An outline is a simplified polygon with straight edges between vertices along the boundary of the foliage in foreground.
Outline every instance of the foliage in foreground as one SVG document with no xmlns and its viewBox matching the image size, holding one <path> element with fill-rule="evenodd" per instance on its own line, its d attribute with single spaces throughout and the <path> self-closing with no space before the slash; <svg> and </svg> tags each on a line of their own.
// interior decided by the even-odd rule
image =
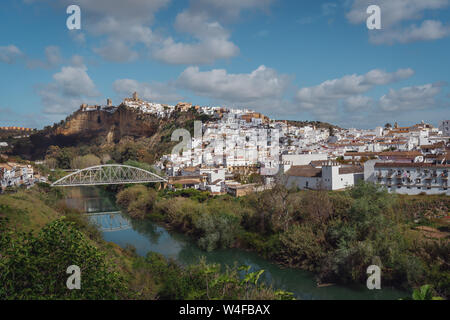
<svg viewBox="0 0 450 320">
<path fill-rule="evenodd" d="M 81 215 L 68 208 L 56 204 L 54 194 L 44 192 L 46 186 L 40 186 L 39 193 L 44 199 L 34 201 L 32 208 L 26 204 L 37 190 L 24 191 L 12 196 L 0 196 L 0 284 L 0 299 L 164 299 L 291 299 L 293 294 L 282 291 L 276 291 L 257 282 L 263 271 L 253 272 L 246 270 L 244 274 L 235 267 L 222 271 L 220 265 L 209 265 L 203 261 L 194 265 L 183 267 L 156 254 L 150 253 L 147 258 L 139 257 L 131 250 L 124 250 L 111 243 L 104 243 L 99 234 Z M 70 275 L 65 272 L 70 265 L 78 265 L 81 269 L 81 290 L 68 290 L 65 283 Z M 27 227 L 20 223 L 25 217 L 29 220 Z M 46 212 L 45 218 L 41 215 Z"/>
<path fill-rule="evenodd" d="M 0 300 L 5 299 L 116 299 L 122 297 L 125 293 L 126 286 L 123 278 L 107 260 L 104 253 L 100 252 L 81 232 L 76 229 L 74 224 L 67 222 L 63 219 L 59 219 L 46 226 L 35 236 L 30 233 L 14 233 L 4 230 L 0 234 L 0 284 Z M 72 265 L 77 265 L 81 268 L 82 290 L 67 290 L 66 283 L 69 276 L 66 272 L 67 268 Z"/>
<path fill-rule="evenodd" d="M 227 267 L 223 273 L 219 264 L 209 264 L 202 258 L 199 263 L 183 267 L 179 266 L 176 262 L 166 259 L 158 253 L 149 253 L 146 258 L 139 258 L 135 264 L 135 268 L 144 270 L 155 277 L 159 286 L 158 295 L 160 299 L 167 300 L 219 300 L 223 299 L 230 300 L 241 300 L 245 299 L 258 300 L 281 300 L 292 299 L 293 294 L 280 290 L 276 291 L 260 282 L 260 278 L 265 270 L 259 270 L 254 272 L 250 272 L 250 268 L 246 266 L 238 267 Z"/>
<path fill-rule="evenodd" d="M 319 281 L 324 282 L 365 284 L 367 267 L 375 263 L 382 268 L 384 284 L 407 289 L 417 287 L 424 283 L 431 283 L 439 295 L 446 297 L 450 296 L 450 270 L 448 261 L 450 246 L 448 239 L 427 240 L 411 230 L 415 219 L 422 214 L 417 210 L 410 211 L 411 206 L 405 206 L 405 199 L 388 192 L 376 185 L 362 182 L 353 188 L 340 192 L 290 190 L 279 184 L 273 189 L 238 199 L 227 197 L 205 197 L 198 191 L 160 192 L 153 200 L 152 209 L 142 212 L 141 216 L 157 219 L 194 238 L 199 246 L 208 251 L 236 246 L 254 250 L 266 257 L 288 266 L 302 268 L 316 273 Z M 139 188 L 132 187 L 118 195 L 119 205 L 124 198 L 129 199 L 128 207 L 138 205 L 131 195 Z M 427 209 L 435 203 L 448 211 L 449 201 L 440 198 L 427 201 Z M 421 204 L 416 202 L 413 207 L 419 208 Z M 150 188 L 147 193 L 156 194 Z"/>
</svg>

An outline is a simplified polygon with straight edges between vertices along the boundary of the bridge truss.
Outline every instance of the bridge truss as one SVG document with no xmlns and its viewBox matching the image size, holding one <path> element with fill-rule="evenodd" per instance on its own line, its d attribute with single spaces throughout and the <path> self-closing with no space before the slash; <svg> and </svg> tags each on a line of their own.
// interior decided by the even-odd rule
<svg viewBox="0 0 450 320">
<path fill-rule="evenodd" d="M 103 185 L 132 184 L 163 182 L 168 182 L 165 178 L 161 177 L 156 174 L 149 171 L 134 167 L 125 165 L 100 165 L 79 170 L 64 177 L 58 180 L 50 186 L 55 187 L 90 186 Z"/>
</svg>

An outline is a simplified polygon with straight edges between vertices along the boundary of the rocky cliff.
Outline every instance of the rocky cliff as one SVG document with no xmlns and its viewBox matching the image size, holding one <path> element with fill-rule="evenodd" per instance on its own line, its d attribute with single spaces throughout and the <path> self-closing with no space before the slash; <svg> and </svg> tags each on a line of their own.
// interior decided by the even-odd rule
<svg viewBox="0 0 450 320">
<path fill-rule="evenodd" d="M 112 112 L 102 110 L 90 111 L 81 111 L 79 110 L 67 118 L 65 122 L 51 130 L 50 135 L 61 135 L 65 136 L 82 135 L 91 135 L 95 134 L 109 136 L 109 139 L 117 141 L 125 136 L 140 137 L 148 137 L 154 135 L 161 124 L 168 120 L 159 119 L 152 115 L 144 114 L 121 105 L 118 109 Z"/>
<path fill-rule="evenodd" d="M 19 141 L 14 147 L 13 154 L 29 159 L 42 159 L 51 145 L 62 147 L 73 147 L 83 145 L 96 145 L 100 147 L 131 141 L 146 139 L 147 147 L 155 149 L 155 153 L 164 152 L 164 144 L 170 144 L 170 137 L 174 129 L 181 128 L 193 130 L 193 120 L 210 120 L 192 110 L 174 113 L 170 118 L 159 118 L 151 114 L 145 114 L 138 110 L 121 105 L 117 109 L 85 111 L 78 110 L 61 122 L 31 135 L 29 138 Z"/>
</svg>

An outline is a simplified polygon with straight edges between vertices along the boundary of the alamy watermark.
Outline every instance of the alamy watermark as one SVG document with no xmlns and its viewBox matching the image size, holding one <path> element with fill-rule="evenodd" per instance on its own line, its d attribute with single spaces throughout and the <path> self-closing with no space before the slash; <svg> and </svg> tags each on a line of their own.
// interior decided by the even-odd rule
<svg viewBox="0 0 450 320">
<path fill-rule="evenodd" d="M 376 265 L 372 265 L 367 268 L 367 273 L 369 276 L 366 283 L 368 289 L 371 290 L 380 290 L 381 288 L 381 268 Z"/>
<path fill-rule="evenodd" d="M 79 266 L 75 265 L 72 265 L 67 268 L 66 273 L 70 275 L 66 281 L 66 285 L 69 290 L 80 290 L 81 288 L 81 271 Z"/>
<path fill-rule="evenodd" d="M 381 8 L 377 5 L 371 5 L 367 8 L 366 13 L 370 15 L 367 19 L 366 24 L 368 29 L 371 30 L 375 30 L 375 29 L 379 30 L 382 28 L 381 25 Z"/>
<path fill-rule="evenodd" d="M 66 13 L 71 15 L 67 18 L 66 23 L 66 25 L 69 30 L 80 30 L 81 28 L 81 10 L 79 6 L 77 5 L 71 5 L 67 7 Z"/>
</svg>

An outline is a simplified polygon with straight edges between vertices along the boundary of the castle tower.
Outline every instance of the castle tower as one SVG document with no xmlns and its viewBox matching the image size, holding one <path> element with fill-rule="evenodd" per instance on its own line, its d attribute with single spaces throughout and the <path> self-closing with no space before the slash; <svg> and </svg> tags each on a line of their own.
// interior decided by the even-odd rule
<svg viewBox="0 0 450 320">
<path fill-rule="evenodd" d="M 107 106 L 112 106 L 112 100 L 108 98 L 107 101 Z"/>
<path fill-rule="evenodd" d="M 133 99 L 134 101 L 138 101 L 138 94 L 139 93 L 135 92 L 133 94 Z"/>
</svg>

